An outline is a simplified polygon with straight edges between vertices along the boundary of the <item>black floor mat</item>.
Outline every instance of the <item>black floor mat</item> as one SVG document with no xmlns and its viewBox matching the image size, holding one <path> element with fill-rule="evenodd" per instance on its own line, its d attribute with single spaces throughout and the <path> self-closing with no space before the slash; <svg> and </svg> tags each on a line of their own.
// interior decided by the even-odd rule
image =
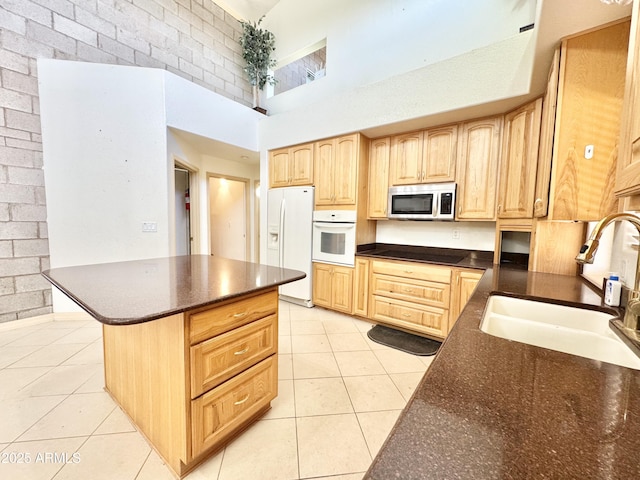
<svg viewBox="0 0 640 480">
<path fill-rule="evenodd" d="M 440 346 L 441 342 L 411 334 L 398 330 L 379 325 L 376 325 L 367 332 L 367 336 L 374 342 L 384 345 L 412 354 L 422 356 L 430 356 L 435 354 Z"/>
</svg>

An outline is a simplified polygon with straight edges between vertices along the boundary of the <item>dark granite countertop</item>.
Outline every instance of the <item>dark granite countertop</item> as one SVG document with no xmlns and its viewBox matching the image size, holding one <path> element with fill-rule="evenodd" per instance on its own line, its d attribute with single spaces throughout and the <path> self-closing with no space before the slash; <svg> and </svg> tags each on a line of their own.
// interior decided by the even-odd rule
<svg viewBox="0 0 640 480">
<path fill-rule="evenodd" d="M 123 325 L 144 322 L 230 299 L 249 293 L 256 292 L 304 278 L 305 272 L 205 255 L 190 255 L 70 267 L 54 268 L 43 272 L 43 276 L 95 318 L 104 324 Z"/>
<path fill-rule="evenodd" d="M 459 249 L 455 249 L 376 243 L 372 244 L 364 244 L 357 247 L 356 255 L 377 258 L 381 258 L 395 260 L 405 260 L 469 268 L 487 269 L 491 267 L 493 260 L 493 252 Z"/>
<path fill-rule="evenodd" d="M 479 325 L 489 294 L 500 293 L 527 298 L 547 299 L 554 302 L 606 310 L 600 295 L 579 277 L 537 273 L 497 266 L 487 269 L 477 288 L 397 422 L 364 478 L 369 480 L 410 479 L 619 479 L 640 479 L 640 462 L 637 455 L 640 450 L 640 371 L 553 351 L 492 336 L 481 331 Z"/>
</svg>

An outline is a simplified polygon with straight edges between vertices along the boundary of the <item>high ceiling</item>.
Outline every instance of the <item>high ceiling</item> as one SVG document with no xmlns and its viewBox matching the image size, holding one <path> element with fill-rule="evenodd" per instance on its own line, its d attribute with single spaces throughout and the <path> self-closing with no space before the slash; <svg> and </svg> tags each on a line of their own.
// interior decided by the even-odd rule
<svg viewBox="0 0 640 480">
<path fill-rule="evenodd" d="M 279 0 L 216 0 L 215 3 L 239 20 L 257 21 L 277 4 Z"/>
</svg>

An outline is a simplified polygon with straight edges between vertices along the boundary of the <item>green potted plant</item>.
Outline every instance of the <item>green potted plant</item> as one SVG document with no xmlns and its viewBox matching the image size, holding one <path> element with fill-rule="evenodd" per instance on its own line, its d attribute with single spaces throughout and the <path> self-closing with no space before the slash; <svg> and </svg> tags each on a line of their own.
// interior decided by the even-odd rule
<svg viewBox="0 0 640 480">
<path fill-rule="evenodd" d="M 263 90 L 266 84 L 274 85 L 276 82 L 275 78 L 269 74 L 269 69 L 276 65 L 276 61 L 270 57 L 275 49 L 275 38 L 273 33 L 259 27 L 263 17 L 257 22 L 240 22 L 243 30 L 239 42 L 242 48 L 242 56 L 246 63 L 244 70 L 253 89 L 253 108 L 258 111 L 265 113 L 267 111 L 259 106 L 259 100 L 258 89 Z"/>
</svg>

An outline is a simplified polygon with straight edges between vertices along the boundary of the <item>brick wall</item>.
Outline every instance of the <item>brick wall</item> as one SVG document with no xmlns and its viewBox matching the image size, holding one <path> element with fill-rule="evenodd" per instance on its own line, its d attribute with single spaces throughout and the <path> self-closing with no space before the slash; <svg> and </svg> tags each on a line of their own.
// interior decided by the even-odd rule
<svg viewBox="0 0 640 480">
<path fill-rule="evenodd" d="M 37 80 L 37 57 L 162 68 L 170 71 L 245 105 L 251 106 L 252 96 L 250 86 L 243 76 L 241 50 L 237 41 L 241 32 L 240 23 L 210 0 L 1 0 L 0 5 L 0 323 L 51 312 L 51 289 L 40 274 L 49 264 L 41 137 Z"/>
<path fill-rule="evenodd" d="M 307 83 L 307 68 L 315 73 L 321 66 L 326 69 L 326 47 L 324 47 L 282 67 L 274 72 L 274 76 L 277 81 L 274 87 L 274 94 L 278 94 Z"/>
</svg>

